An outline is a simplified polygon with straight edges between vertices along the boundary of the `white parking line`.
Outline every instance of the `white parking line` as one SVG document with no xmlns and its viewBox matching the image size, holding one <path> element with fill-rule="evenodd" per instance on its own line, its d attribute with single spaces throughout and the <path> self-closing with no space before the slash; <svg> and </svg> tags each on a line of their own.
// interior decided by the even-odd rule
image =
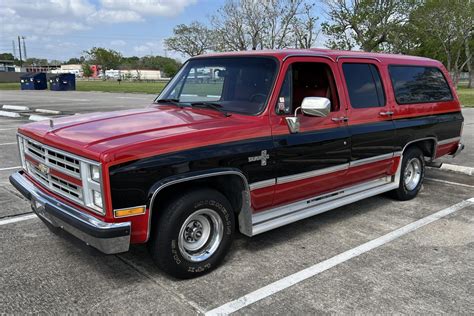
<svg viewBox="0 0 474 316">
<path fill-rule="evenodd" d="M 425 180 L 436 182 L 452 185 L 460 186 L 470 188 L 474 188 L 474 185 L 470 185 L 461 183 L 453 182 L 439 179 L 429 178 L 425 177 Z"/>
<path fill-rule="evenodd" d="M 37 218 L 37 215 L 35 214 L 27 214 L 25 215 L 17 216 L 4 219 L 0 220 L 0 226 L 9 224 L 23 221 L 32 219 Z"/>
<path fill-rule="evenodd" d="M 368 242 L 307 268 L 254 291 L 239 298 L 216 308 L 205 313 L 205 315 L 226 315 L 232 313 L 263 299 L 288 288 L 329 269 L 360 255 L 401 237 L 415 230 L 440 219 L 446 216 L 469 206 L 474 205 L 474 197 L 473 197 L 430 215 Z"/>
<path fill-rule="evenodd" d="M 10 142 L 8 143 L 0 143 L 0 146 L 7 145 L 13 145 L 18 143 L 14 142 Z"/>
<path fill-rule="evenodd" d="M 16 166 L 12 167 L 0 168 L 0 171 L 12 170 L 16 169 L 20 169 L 22 167 L 20 166 Z"/>
<path fill-rule="evenodd" d="M 18 128 L 16 127 L 12 127 L 14 128 L 6 128 L 0 129 L 0 131 L 15 130 Z"/>
</svg>

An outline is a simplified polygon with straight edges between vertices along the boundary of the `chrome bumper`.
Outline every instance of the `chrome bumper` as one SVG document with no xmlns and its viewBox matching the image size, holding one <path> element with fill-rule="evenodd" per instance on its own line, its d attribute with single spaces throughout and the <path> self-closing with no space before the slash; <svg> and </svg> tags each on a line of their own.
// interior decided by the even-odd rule
<svg viewBox="0 0 474 316">
<path fill-rule="evenodd" d="M 29 180 L 24 175 L 22 170 L 11 175 L 9 179 L 12 185 L 24 196 L 30 201 L 33 211 L 42 219 L 54 227 L 59 227 L 83 241 L 87 244 L 107 254 L 119 253 L 128 251 L 130 243 L 131 222 L 115 223 L 109 223 L 101 221 L 98 219 L 66 204 L 40 190 Z"/>
<path fill-rule="evenodd" d="M 456 150 L 452 155 L 453 158 L 460 154 L 463 149 L 464 151 L 464 147 L 465 147 L 463 143 L 459 142 L 458 145 L 457 149 Z"/>
</svg>

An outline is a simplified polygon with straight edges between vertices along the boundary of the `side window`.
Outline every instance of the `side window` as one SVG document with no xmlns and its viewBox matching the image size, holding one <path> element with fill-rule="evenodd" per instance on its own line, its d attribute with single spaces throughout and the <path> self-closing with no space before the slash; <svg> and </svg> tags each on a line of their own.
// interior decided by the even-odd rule
<svg viewBox="0 0 474 316">
<path fill-rule="evenodd" d="M 375 65 L 371 64 L 357 63 L 344 63 L 342 66 L 352 108 L 360 108 L 383 107 L 385 104 L 385 95 L 379 73 Z"/>
<path fill-rule="evenodd" d="M 276 110 L 276 114 L 293 114 L 296 109 L 301 106 L 302 101 L 306 97 L 323 97 L 328 98 L 331 102 L 331 112 L 339 110 L 339 102 L 334 79 L 331 69 L 326 63 L 297 62 L 291 65 L 288 69 L 277 101 Z"/>
<path fill-rule="evenodd" d="M 405 104 L 422 103 L 446 101 L 452 100 L 453 98 L 450 88 L 443 74 L 438 68 L 432 67 L 408 66 L 389 66 L 389 70 L 394 90 L 395 97 L 398 104 Z"/>
</svg>

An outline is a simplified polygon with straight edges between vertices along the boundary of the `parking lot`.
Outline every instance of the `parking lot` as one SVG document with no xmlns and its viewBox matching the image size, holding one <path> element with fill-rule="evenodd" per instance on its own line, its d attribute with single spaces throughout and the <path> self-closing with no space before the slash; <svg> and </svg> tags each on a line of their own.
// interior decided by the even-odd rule
<svg viewBox="0 0 474 316">
<path fill-rule="evenodd" d="M 385 195 L 374 197 L 250 238 L 238 234 L 229 254 L 221 267 L 207 275 L 193 280 L 178 280 L 168 277 L 154 266 L 144 245 L 133 246 L 128 253 L 106 256 L 68 236 L 53 234 L 31 211 L 29 204 L 8 182 L 8 176 L 20 167 L 14 135 L 17 127 L 28 122 L 30 112 L 14 118 L 0 116 L 0 269 L 0 313 L 157 313 L 178 314 L 235 312 L 241 314 L 364 313 L 457 313 L 474 314 L 474 176 L 437 169 L 427 169 L 424 188 L 416 199 L 404 202 L 395 201 Z M 27 106 L 33 114 L 35 109 L 59 110 L 63 115 L 146 106 L 152 102 L 154 95 L 86 92 L 15 91 L 0 91 L 0 104 Z M 474 109 L 465 109 L 464 142 L 468 147 L 458 158 L 442 160 L 447 163 L 470 168 L 474 167 Z"/>
</svg>

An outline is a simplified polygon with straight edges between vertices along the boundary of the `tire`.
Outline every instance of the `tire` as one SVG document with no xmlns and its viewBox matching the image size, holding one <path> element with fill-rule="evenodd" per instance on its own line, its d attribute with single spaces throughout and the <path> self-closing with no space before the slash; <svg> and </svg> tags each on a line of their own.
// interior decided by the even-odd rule
<svg viewBox="0 0 474 316">
<path fill-rule="evenodd" d="M 234 234 L 235 218 L 230 202 L 220 192 L 210 189 L 200 189 L 185 192 L 166 204 L 152 233 L 149 248 L 152 257 L 156 264 L 165 272 L 179 279 L 186 279 L 200 276 L 211 271 L 221 263 L 231 246 Z"/>
<path fill-rule="evenodd" d="M 392 196 L 399 200 L 404 201 L 412 199 L 416 197 L 422 186 L 425 173 L 425 166 L 424 157 L 422 151 L 417 147 L 410 147 L 404 152 L 403 157 L 400 177 L 400 181 L 398 189 L 392 191 Z"/>
</svg>

